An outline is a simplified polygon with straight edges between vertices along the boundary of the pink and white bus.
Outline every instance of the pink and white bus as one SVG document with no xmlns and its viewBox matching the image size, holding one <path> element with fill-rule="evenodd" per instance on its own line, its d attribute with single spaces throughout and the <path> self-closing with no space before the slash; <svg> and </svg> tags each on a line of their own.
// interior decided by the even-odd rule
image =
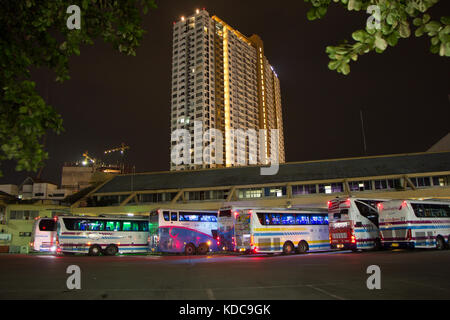
<svg viewBox="0 0 450 320">
<path fill-rule="evenodd" d="M 379 235 L 378 208 L 386 200 L 376 199 L 367 199 L 348 197 L 332 199 L 328 202 L 329 222 L 330 244 L 332 249 L 349 250 L 357 251 L 360 250 L 381 249 L 381 240 Z"/>
<path fill-rule="evenodd" d="M 383 203 L 380 209 L 380 229 L 383 246 L 391 248 L 405 247 L 408 248 L 435 248 L 439 250 L 449 247 L 450 239 L 450 202 L 436 201 L 404 200 L 394 200 Z"/>
</svg>

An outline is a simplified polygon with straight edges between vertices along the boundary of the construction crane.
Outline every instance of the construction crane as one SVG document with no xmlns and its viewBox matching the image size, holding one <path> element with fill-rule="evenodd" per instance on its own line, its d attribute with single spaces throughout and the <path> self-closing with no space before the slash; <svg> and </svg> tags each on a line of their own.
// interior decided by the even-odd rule
<svg viewBox="0 0 450 320">
<path fill-rule="evenodd" d="M 89 156 L 89 155 L 87 150 L 84 154 L 83 152 L 83 156 L 85 159 L 82 164 L 86 166 L 90 163 L 92 163 L 94 165 L 96 164 L 97 160 Z"/>
<path fill-rule="evenodd" d="M 105 151 L 105 154 L 111 154 L 109 153 L 119 152 L 123 155 L 126 150 L 130 149 L 130 147 L 126 145 L 124 144 L 126 143 L 122 143 L 120 147 L 115 148 L 111 149 Z"/>
<path fill-rule="evenodd" d="M 105 150 L 104 154 L 109 154 L 117 152 L 120 152 L 121 156 L 121 161 L 120 165 L 121 173 L 125 173 L 125 162 L 124 158 L 125 154 L 125 151 L 130 149 L 130 147 L 124 143 L 123 143 L 118 147 L 107 150 Z"/>
</svg>

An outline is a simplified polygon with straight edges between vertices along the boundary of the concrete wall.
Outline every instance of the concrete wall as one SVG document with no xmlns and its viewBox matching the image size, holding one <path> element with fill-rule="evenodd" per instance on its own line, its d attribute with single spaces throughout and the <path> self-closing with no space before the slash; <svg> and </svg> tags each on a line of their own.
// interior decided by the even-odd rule
<svg viewBox="0 0 450 320">
<path fill-rule="evenodd" d="M 39 217 L 52 217 L 52 214 L 70 213 L 69 208 L 61 206 L 57 206 L 41 204 L 27 205 L 14 204 L 10 205 L 6 205 L 5 210 L 6 220 L 5 224 L 0 224 L 0 233 L 11 234 L 11 241 L 5 242 L 0 240 L 0 245 L 17 246 L 28 246 L 31 240 L 31 236 L 24 236 L 20 233 L 31 233 L 33 225 L 35 220 L 32 218 L 20 220 L 14 220 L 10 219 L 11 211 L 36 211 Z"/>
<path fill-rule="evenodd" d="M 93 167 L 76 167 L 64 166 L 62 172 L 61 188 L 66 189 L 73 193 L 78 191 L 89 186 L 93 173 Z"/>
<path fill-rule="evenodd" d="M 16 196 L 18 195 L 18 187 L 19 186 L 10 184 L 6 184 L 4 185 L 0 185 L 0 191 L 2 191 L 6 193 L 11 195 Z"/>
</svg>

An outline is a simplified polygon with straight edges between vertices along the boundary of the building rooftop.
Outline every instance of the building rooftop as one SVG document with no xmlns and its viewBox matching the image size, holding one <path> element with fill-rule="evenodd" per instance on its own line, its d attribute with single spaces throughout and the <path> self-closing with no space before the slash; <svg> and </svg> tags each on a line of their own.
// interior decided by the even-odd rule
<svg viewBox="0 0 450 320">
<path fill-rule="evenodd" d="M 422 173 L 450 171 L 450 151 L 441 153 L 422 153 L 379 156 L 302 162 L 281 164 L 277 175 L 269 176 L 260 176 L 260 166 L 239 167 L 218 169 L 210 169 L 191 171 L 144 173 L 132 175 L 124 175 L 116 176 L 94 193 L 108 193 L 138 191 L 169 190 L 174 190 L 190 188 L 202 188 L 268 184 L 275 183 L 285 184 L 291 182 L 343 179 Z"/>
<path fill-rule="evenodd" d="M 429 152 L 439 152 L 450 151 L 450 133 L 448 133 L 448 134 L 431 147 L 428 151 Z"/>
</svg>

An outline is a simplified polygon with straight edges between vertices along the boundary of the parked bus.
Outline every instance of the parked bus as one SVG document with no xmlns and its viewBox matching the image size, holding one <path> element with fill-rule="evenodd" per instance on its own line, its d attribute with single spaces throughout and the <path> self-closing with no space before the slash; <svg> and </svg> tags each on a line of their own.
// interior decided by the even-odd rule
<svg viewBox="0 0 450 320">
<path fill-rule="evenodd" d="M 306 211 L 302 210 L 282 209 L 244 209 L 237 212 L 235 218 L 235 228 L 236 250 L 241 252 L 266 253 L 278 253 L 291 254 L 295 252 L 300 253 L 304 253 L 311 251 L 330 250 L 328 223 L 328 215 L 326 212 L 313 210 Z"/>
<path fill-rule="evenodd" d="M 192 255 L 197 254 L 204 255 L 211 251 L 218 251 L 217 232 L 217 211 L 191 210 L 177 210 L 163 209 L 155 211 L 150 214 L 150 231 L 149 244 L 151 252 L 179 253 L 183 253 L 187 255 Z"/>
<path fill-rule="evenodd" d="M 347 197 L 343 198 L 337 198 L 328 202 L 330 239 L 331 248 L 345 250 L 351 249 L 352 251 L 373 249 L 377 250 L 381 249 L 381 240 L 379 236 L 379 215 L 378 211 L 379 205 L 387 200 L 375 199 L 367 199 Z"/>
<path fill-rule="evenodd" d="M 137 218 L 131 217 L 127 218 L 111 217 L 106 218 L 102 217 L 83 217 L 61 216 L 57 218 L 57 251 L 66 254 L 82 253 L 97 256 L 101 254 L 108 255 L 113 255 L 127 253 L 143 253 L 148 252 L 149 227 L 148 218 Z"/>
<path fill-rule="evenodd" d="M 441 250 L 449 246 L 450 240 L 450 202 L 405 200 L 394 200 L 383 203 L 380 209 L 380 229 L 383 246 L 393 248 L 403 247 L 410 248 L 435 248 Z"/>
<path fill-rule="evenodd" d="M 31 251 L 40 252 L 56 252 L 57 247 L 56 247 L 57 225 L 56 218 L 41 218 L 37 217 L 33 225 L 30 245 Z"/>
</svg>

